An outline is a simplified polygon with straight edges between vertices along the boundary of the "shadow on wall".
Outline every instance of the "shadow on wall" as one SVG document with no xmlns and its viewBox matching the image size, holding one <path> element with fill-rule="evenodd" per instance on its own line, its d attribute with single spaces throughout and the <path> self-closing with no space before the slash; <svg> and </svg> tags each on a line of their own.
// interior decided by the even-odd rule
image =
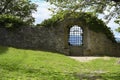
<svg viewBox="0 0 120 80">
<path fill-rule="evenodd" d="M 9 49 L 6 47 L 0 46 L 0 55 L 6 53 L 6 51 Z"/>
</svg>

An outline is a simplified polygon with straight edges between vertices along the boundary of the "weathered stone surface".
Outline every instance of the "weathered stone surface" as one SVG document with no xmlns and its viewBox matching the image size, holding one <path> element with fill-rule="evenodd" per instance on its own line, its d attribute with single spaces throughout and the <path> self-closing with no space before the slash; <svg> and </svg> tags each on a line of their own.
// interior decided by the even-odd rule
<svg viewBox="0 0 120 80">
<path fill-rule="evenodd" d="M 98 56 L 102 55 L 115 56 L 120 56 L 120 45 L 112 42 L 112 41 L 107 38 L 105 34 L 101 33 L 97 33 L 88 29 L 85 24 L 83 24 L 79 21 L 76 19 L 66 19 L 60 22 L 55 26 L 45 27 L 26 27 L 28 26 L 19 28 L 14 31 L 10 31 L 4 28 L 0 28 L 0 45 L 9 46 L 20 48 L 30 49 L 43 50 L 49 51 L 58 52 L 62 53 L 66 55 L 70 55 L 71 53 L 70 52 L 79 52 L 78 53 L 79 54 L 75 53 L 78 57 L 79 55 L 88 56 Z M 83 44 L 82 48 L 80 47 L 80 51 L 76 51 L 73 50 L 78 50 L 78 46 L 77 49 L 75 49 L 70 46 L 69 47 L 68 40 L 68 36 L 70 27 L 74 25 L 77 25 L 81 27 L 83 30 L 83 36 L 84 34 L 83 40 Z M 74 54 L 74 53 L 72 53 L 73 56 Z M 81 52 L 82 50 L 82 55 Z"/>
</svg>

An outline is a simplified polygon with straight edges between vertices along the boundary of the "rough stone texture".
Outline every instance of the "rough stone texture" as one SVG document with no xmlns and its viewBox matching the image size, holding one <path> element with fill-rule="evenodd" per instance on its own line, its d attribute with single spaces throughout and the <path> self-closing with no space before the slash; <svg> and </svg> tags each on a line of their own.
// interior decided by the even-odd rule
<svg viewBox="0 0 120 80">
<path fill-rule="evenodd" d="M 87 46 L 85 50 L 84 49 L 84 54 L 87 55 L 97 55 L 95 56 L 101 55 L 103 55 L 116 56 L 114 55 L 118 56 L 116 55 L 120 56 L 120 46 L 118 44 L 114 43 L 112 43 L 112 41 L 107 38 L 105 34 L 101 33 L 97 33 L 87 29 L 87 36 L 86 40 L 88 45 Z"/>
<path fill-rule="evenodd" d="M 55 26 L 45 27 L 34 27 L 36 28 L 30 27 L 22 27 L 17 29 L 13 31 L 10 31 L 4 28 L 0 28 L 0 45 L 6 46 L 10 46 L 20 48 L 30 49 L 41 50 L 49 51 L 58 52 L 62 53 L 66 55 L 70 55 L 71 53 L 69 52 L 77 52 L 73 50 L 78 50 L 78 48 L 77 46 L 77 49 L 72 48 L 71 50 L 71 46 L 68 45 L 68 36 L 70 27 L 74 26 L 72 25 L 77 25 L 81 27 L 83 30 L 83 44 L 82 48 L 80 47 L 81 52 L 79 50 L 77 55 L 76 53 L 75 55 L 80 56 L 78 55 L 91 56 L 107 55 L 110 56 L 120 56 L 120 45 L 115 43 L 111 43 L 113 42 L 107 38 L 105 34 L 101 33 L 97 33 L 92 31 L 87 28 L 85 24 L 83 24 L 79 21 L 76 19 L 71 18 L 67 19 L 66 19 L 60 22 Z M 75 54 L 74 53 L 71 54 L 73 55 Z M 82 54 L 80 53 L 82 52 Z"/>
<path fill-rule="evenodd" d="M 0 44 L 6 46 L 10 46 L 20 48 L 32 49 L 43 50 L 57 51 L 59 49 L 56 47 L 60 47 L 61 46 L 57 45 L 58 44 L 60 39 L 56 37 L 60 36 L 56 33 L 55 29 L 43 27 L 34 27 L 36 28 L 28 27 L 23 27 L 18 29 L 17 29 L 14 31 L 10 31 L 4 28 L 0 28 Z"/>
</svg>

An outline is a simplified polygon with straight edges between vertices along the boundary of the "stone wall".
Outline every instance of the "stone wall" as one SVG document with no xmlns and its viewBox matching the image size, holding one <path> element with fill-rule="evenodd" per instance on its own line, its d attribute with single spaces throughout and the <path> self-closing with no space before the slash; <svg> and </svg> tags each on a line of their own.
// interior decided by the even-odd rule
<svg viewBox="0 0 120 80">
<path fill-rule="evenodd" d="M 107 38 L 105 34 L 101 33 L 97 33 L 88 29 L 85 25 L 78 21 L 73 19 L 66 19 L 55 26 L 45 27 L 27 27 L 21 27 L 15 30 L 11 31 L 8 30 L 4 28 L 0 28 L 0 45 L 7 46 L 18 47 L 16 48 L 30 49 L 41 50 L 50 51 L 62 53 L 66 55 L 70 55 L 70 52 L 80 52 L 80 53 L 76 54 L 77 56 L 81 55 L 81 52 L 80 51 L 70 51 L 73 50 L 80 50 L 78 49 L 79 48 L 75 49 L 68 45 L 68 32 L 70 27 L 77 24 L 79 26 L 81 26 L 84 32 L 83 35 L 84 35 L 83 40 L 83 45 L 80 49 L 82 52 L 83 53 L 82 56 L 93 56 L 91 55 L 98 56 L 104 55 L 113 56 L 120 56 L 120 45 L 112 42 L 112 41 Z M 75 53 L 71 54 L 74 55 L 74 54 Z"/>
<path fill-rule="evenodd" d="M 120 45 L 116 43 L 114 43 L 106 37 L 106 35 L 102 33 L 97 33 L 92 31 L 88 29 L 87 28 L 85 35 L 86 33 L 86 41 L 87 45 L 84 50 L 84 55 L 93 55 L 97 56 L 102 55 L 103 56 L 107 55 L 112 56 L 120 56 Z"/>
<path fill-rule="evenodd" d="M 59 39 L 60 34 L 56 33 L 60 31 L 55 28 L 51 27 L 47 28 L 48 27 L 38 27 L 32 28 L 34 27 L 22 27 L 20 28 L 19 28 L 13 31 L 8 30 L 4 28 L 0 28 L 0 45 L 6 46 L 10 46 L 20 48 L 31 49 L 42 50 L 53 51 L 55 52 L 59 50 L 59 52 L 63 52 L 62 48 L 59 44 L 60 38 Z M 62 49 L 59 49 L 60 48 Z"/>
<path fill-rule="evenodd" d="M 80 50 L 82 51 L 77 54 L 77 55 L 81 55 L 81 53 L 82 52 L 84 53 L 82 55 L 87 56 L 94 56 L 92 55 L 97 56 L 106 56 L 104 55 L 111 56 L 120 56 L 120 44 L 114 43 L 109 39 L 107 37 L 104 33 L 100 32 L 97 32 L 97 33 L 89 29 L 88 28 L 86 24 L 82 24 L 79 20 L 71 18 L 72 19 L 68 18 L 70 19 L 67 19 L 60 23 L 62 24 L 61 27 L 66 28 L 65 32 L 66 31 L 68 31 L 67 29 L 69 28 L 74 25 L 76 25 L 80 26 L 83 30 L 83 44 L 82 49 L 84 50 Z M 69 45 L 67 45 L 68 47 L 68 51 L 71 51 L 72 50 L 70 46 L 69 48 Z M 64 33 L 64 35 L 69 35 L 65 33 Z M 78 48 L 81 49 L 81 48 L 82 47 Z M 72 52 L 74 52 L 73 50 Z M 74 54 L 73 55 L 74 57 Z"/>
</svg>

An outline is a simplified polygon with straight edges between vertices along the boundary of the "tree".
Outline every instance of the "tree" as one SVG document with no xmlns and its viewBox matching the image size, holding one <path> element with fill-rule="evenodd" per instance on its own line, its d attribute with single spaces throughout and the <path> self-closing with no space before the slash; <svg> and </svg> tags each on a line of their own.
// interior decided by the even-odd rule
<svg viewBox="0 0 120 80">
<path fill-rule="evenodd" d="M 37 6 L 33 3 L 30 2 L 30 0 L 0 0 L 0 15 L 7 14 L 13 15 L 20 18 L 21 19 L 26 22 L 30 24 L 33 24 L 31 23 L 35 20 L 34 19 L 32 16 L 32 12 L 35 11 Z"/>
<path fill-rule="evenodd" d="M 117 20 L 120 19 L 120 0 L 46 0 L 52 4 L 54 4 L 56 7 L 57 5 L 56 9 L 53 10 L 56 12 L 64 10 L 68 10 L 72 13 L 73 12 L 78 12 L 76 11 L 83 12 L 91 12 L 95 15 L 97 16 L 99 13 L 106 15 L 105 16 L 104 18 L 106 19 L 106 23 L 108 23 L 112 18 L 116 18 Z M 107 15 L 106 13 L 107 11 Z M 118 24 L 118 21 L 117 22 Z"/>
<path fill-rule="evenodd" d="M 118 19 L 115 20 L 115 24 L 116 23 L 120 25 L 120 17 L 119 15 Z M 117 28 L 119 29 L 116 29 L 117 32 L 120 32 L 120 27 Z"/>
</svg>

